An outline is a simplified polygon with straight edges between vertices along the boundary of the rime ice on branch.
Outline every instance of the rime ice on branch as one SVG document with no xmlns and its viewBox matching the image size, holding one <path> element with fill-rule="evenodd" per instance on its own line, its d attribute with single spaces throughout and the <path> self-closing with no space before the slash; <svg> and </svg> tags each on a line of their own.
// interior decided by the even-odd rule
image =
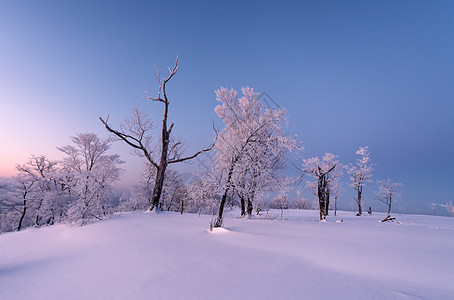
<svg viewBox="0 0 454 300">
<path fill-rule="evenodd" d="M 214 226 L 221 227 L 224 207 L 228 196 L 235 189 L 242 202 L 242 212 L 244 216 L 244 205 L 247 200 L 247 214 L 252 214 L 252 202 L 261 192 L 282 186 L 282 181 L 279 175 L 285 164 L 287 152 L 300 149 L 295 139 L 286 135 L 283 130 L 287 122 L 285 109 L 278 109 L 266 108 L 258 99 L 259 95 L 252 88 L 246 87 L 241 89 L 243 96 L 238 99 L 238 93 L 232 89 L 221 88 L 216 91 L 217 100 L 221 103 L 214 109 L 225 124 L 225 128 L 220 134 L 219 140 L 215 147 L 216 151 L 215 165 L 217 170 L 222 173 L 222 185 L 221 200 L 217 217 Z"/>
<path fill-rule="evenodd" d="M 321 160 L 317 157 L 308 158 L 303 160 L 303 166 L 305 171 L 316 180 L 312 181 L 308 181 L 306 187 L 307 185 L 308 190 L 318 197 L 320 216 L 320 221 L 324 221 L 328 213 L 331 193 L 337 198 L 337 197 L 340 192 L 340 179 L 342 175 L 342 168 L 339 162 L 336 160 L 337 156 L 331 153 L 326 153 Z"/>
<path fill-rule="evenodd" d="M 390 179 L 389 179 L 385 181 L 378 181 L 379 189 L 377 193 L 376 194 L 377 200 L 384 203 L 388 206 L 387 217 L 381 221 L 383 222 L 391 220 L 391 221 L 395 218 L 392 218 L 390 214 L 391 212 L 392 200 L 397 198 L 397 197 L 401 195 L 396 191 L 396 188 L 401 187 L 403 183 L 395 183 Z"/>
<path fill-rule="evenodd" d="M 371 182 L 372 173 L 373 169 L 369 163 L 370 159 L 370 154 L 368 151 L 368 146 L 364 147 L 360 147 L 356 154 L 361 156 L 357 160 L 356 165 L 350 164 L 347 168 L 347 173 L 351 176 L 350 178 L 351 182 L 350 186 L 354 188 L 357 193 L 357 197 L 355 199 L 357 203 L 358 207 L 358 211 L 357 216 L 362 216 L 362 198 L 363 188 L 366 182 Z"/>
</svg>

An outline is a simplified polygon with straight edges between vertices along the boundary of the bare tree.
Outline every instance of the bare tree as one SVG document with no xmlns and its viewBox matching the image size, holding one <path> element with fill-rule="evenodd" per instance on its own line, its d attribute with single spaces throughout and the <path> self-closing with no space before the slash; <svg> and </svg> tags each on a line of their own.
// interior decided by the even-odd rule
<svg viewBox="0 0 454 300">
<path fill-rule="evenodd" d="M 183 147 L 182 142 L 172 142 L 171 134 L 174 124 L 173 122 L 168 127 L 168 114 L 170 102 L 166 92 L 166 85 L 176 73 L 178 69 L 178 57 L 177 57 L 173 68 L 169 70 L 169 76 L 161 80 L 158 72 L 156 72 L 157 79 L 159 83 L 158 96 L 154 97 L 150 96 L 146 91 L 146 100 L 163 103 L 164 107 L 161 128 L 160 151 L 158 159 L 153 158 L 153 150 L 151 147 L 151 136 L 147 134 L 152 128 L 152 123 L 136 110 L 130 123 L 127 123 L 118 130 L 114 129 L 108 124 L 108 120 L 100 119 L 108 131 L 140 153 L 156 170 L 156 175 L 151 202 L 149 210 L 156 210 L 158 213 L 160 209 L 159 204 L 163 188 L 166 170 L 168 165 L 193 159 L 203 152 L 210 151 L 214 146 L 216 139 L 210 147 L 201 150 L 190 156 L 182 157 Z"/>
</svg>

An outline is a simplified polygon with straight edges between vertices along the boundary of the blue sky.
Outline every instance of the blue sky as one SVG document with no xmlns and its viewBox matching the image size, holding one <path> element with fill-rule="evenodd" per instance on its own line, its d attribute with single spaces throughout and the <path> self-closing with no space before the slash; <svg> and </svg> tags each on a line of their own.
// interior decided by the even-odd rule
<svg viewBox="0 0 454 300">
<path fill-rule="evenodd" d="M 43 154 L 55 160 L 62 157 L 55 147 L 70 143 L 70 136 L 84 132 L 93 132 L 104 137 L 108 136 L 97 117 L 110 115 L 111 122 L 119 123 L 135 105 L 144 108 L 158 125 L 161 115 L 161 105 L 143 100 L 145 90 L 155 91 L 157 87 L 153 72 L 154 66 L 158 66 L 164 75 L 180 54 L 180 69 L 167 88 L 172 101 L 169 119 L 175 122 L 174 133 L 190 142 L 189 152 L 210 144 L 212 137 L 211 120 L 219 121 L 213 110 L 216 105 L 214 90 L 222 86 L 236 88 L 249 85 L 259 92 L 265 91 L 282 107 L 287 109 L 291 123 L 288 131 L 299 136 L 307 149 L 303 157 L 320 156 L 327 152 L 337 154 L 344 163 L 353 162 L 358 147 L 368 145 L 375 168 L 374 179 L 392 179 L 403 183 L 402 197 L 395 207 L 411 212 L 429 212 L 430 203 L 443 203 L 454 199 L 454 1 L 297 1 L 293 2 L 235 1 L 176 2 L 171 1 L 0 1 L 0 126 L 2 133 L 0 160 L 0 177 L 13 174 L 15 164 L 25 162 L 31 154 Z M 132 156 L 125 145 L 117 144 L 112 147 L 127 162 L 124 186 L 136 180 L 141 167 L 140 160 Z M 380 203 L 372 201 L 375 185 L 371 183 L 366 193 L 372 207 L 381 208 Z M 352 203 L 353 191 L 346 186 L 343 195 L 344 203 Z M 187 173 L 196 168 L 195 164 L 179 167 Z"/>
</svg>

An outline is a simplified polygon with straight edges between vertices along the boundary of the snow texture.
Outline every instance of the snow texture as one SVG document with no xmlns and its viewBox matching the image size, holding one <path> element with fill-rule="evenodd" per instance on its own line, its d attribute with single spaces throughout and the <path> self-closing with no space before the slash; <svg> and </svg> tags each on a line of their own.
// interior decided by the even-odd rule
<svg viewBox="0 0 454 300">
<path fill-rule="evenodd" d="M 395 216 L 398 222 L 379 223 L 385 214 L 357 217 L 351 212 L 339 212 L 337 217 L 328 216 L 327 222 L 318 222 L 318 211 L 285 210 L 284 220 L 238 219 L 239 211 L 229 211 L 225 215 L 226 227 L 212 232 L 206 231 L 212 216 L 190 214 L 164 213 L 128 213 L 115 216 L 111 219 L 81 227 L 57 225 L 40 229 L 30 228 L 21 232 L 0 234 L 0 299 L 421 299 L 454 299 L 454 218 L 408 215 Z M 279 215 L 280 211 L 271 210 L 269 214 Z"/>
</svg>

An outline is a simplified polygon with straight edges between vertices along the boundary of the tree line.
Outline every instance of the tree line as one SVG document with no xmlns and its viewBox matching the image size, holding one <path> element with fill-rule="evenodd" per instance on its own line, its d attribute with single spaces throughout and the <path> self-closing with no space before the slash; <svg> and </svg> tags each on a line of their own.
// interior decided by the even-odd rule
<svg viewBox="0 0 454 300">
<path fill-rule="evenodd" d="M 370 162 L 368 147 L 360 147 L 356 153 L 359 157 L 355 164 L 342 165 L 334 154 L 327 153 L 322 157 L 303 158 L 298 169 L 302 175 L 298 178 L 289 177 L 284 174 L 288 165 L 288 154 L 292 152 L 301 157 L 304 150 L 299 140 L 285 132 L 288 121 L 286 110 L 267 107 L 259 99 L 259 94 L 249 87 L 241 88 L 241 95 L 233 89 L 220 88 L 216 92 L 217 105 L 215 111 L 224 124 L 222 131 L 213 127 L 213 144 L 190 155 L 185 155 L 186 144 L 172 135 L 173 124 L 168 121 L 170 100 L 167 95 L 166 85 L 178 71 L 178 57 L 167 78 L 161 79 L 157 73 L 159 85 L 158 96 L 152 97 L 147 91 L 145 100 L 163 105 L 163 115 L 160 128 L 160 139 L 154 140 L 151 133 L 154 127 L 151 119 L 139 109 L 133 109 L 130 116 L 116 127 L 111 125 L 108 118 L 99 118 L 111 136 L 106 140 L 92 134 L 78 134 L 72 137 L 73 145 L 57 147 L 66 157 L 61 161 L 53 161 L 43 156 L 32 156 L 28 162 L 17 166 L 18 174 L 10 181 L 1 183 L 0 213 L 3 231 L 20 230 L 25 227 L 48 225 L 65 221 L 81 224 L 106 217 L 116 210 L 148 210 L 157 212 L 164 210 L 212 214 L 214 217 L 211 226 L 222 227 L 225 205 L 239 205 L 242 217 L 249 217 L 270 206 L 268 198 L 274 194 L 273 207 L 283 209 L 290 207 L 287 194 L 303 177 L 308 179 L 305 187 L 316 196 L 321 221 L 325 221 L 334 200 L 334 214 L 337 210 L 337 200 L 343 188 L 341 179 L 345 170 L 350 176 L 350 185 L 355 191 L 359 217 L 363 214 L 362 202 L 364 186 L 371 181 L 373 168 Z M 122 196 L 118 205 L 114 205 L 112 200 L 114 184 L 120 179 L 122 162 L 117 154 L 108 154 L 111 143 L 116 140 L 123 142 L 134 150 L 135 154 L 144 158 L 145 165 L 138 183 L 131 188 L 130 193 Z M 185 184 L 177 172 L 168 166 L 188 160 L 213 150 L 213 159 L 209 167 L 198 171 L 198 175 L 192 183 Z M 388 216 L 390 221 L 392 199 L 397 196 L 396 188 L 402 185 L 389 180 L 379 182 L 380 190 L 377 194 L 377 199 L 388 205 Z M 312 206 L 302 195 L 302 190 L 298 187 L 295 207 L 306 208 Z"/>
</svg>

